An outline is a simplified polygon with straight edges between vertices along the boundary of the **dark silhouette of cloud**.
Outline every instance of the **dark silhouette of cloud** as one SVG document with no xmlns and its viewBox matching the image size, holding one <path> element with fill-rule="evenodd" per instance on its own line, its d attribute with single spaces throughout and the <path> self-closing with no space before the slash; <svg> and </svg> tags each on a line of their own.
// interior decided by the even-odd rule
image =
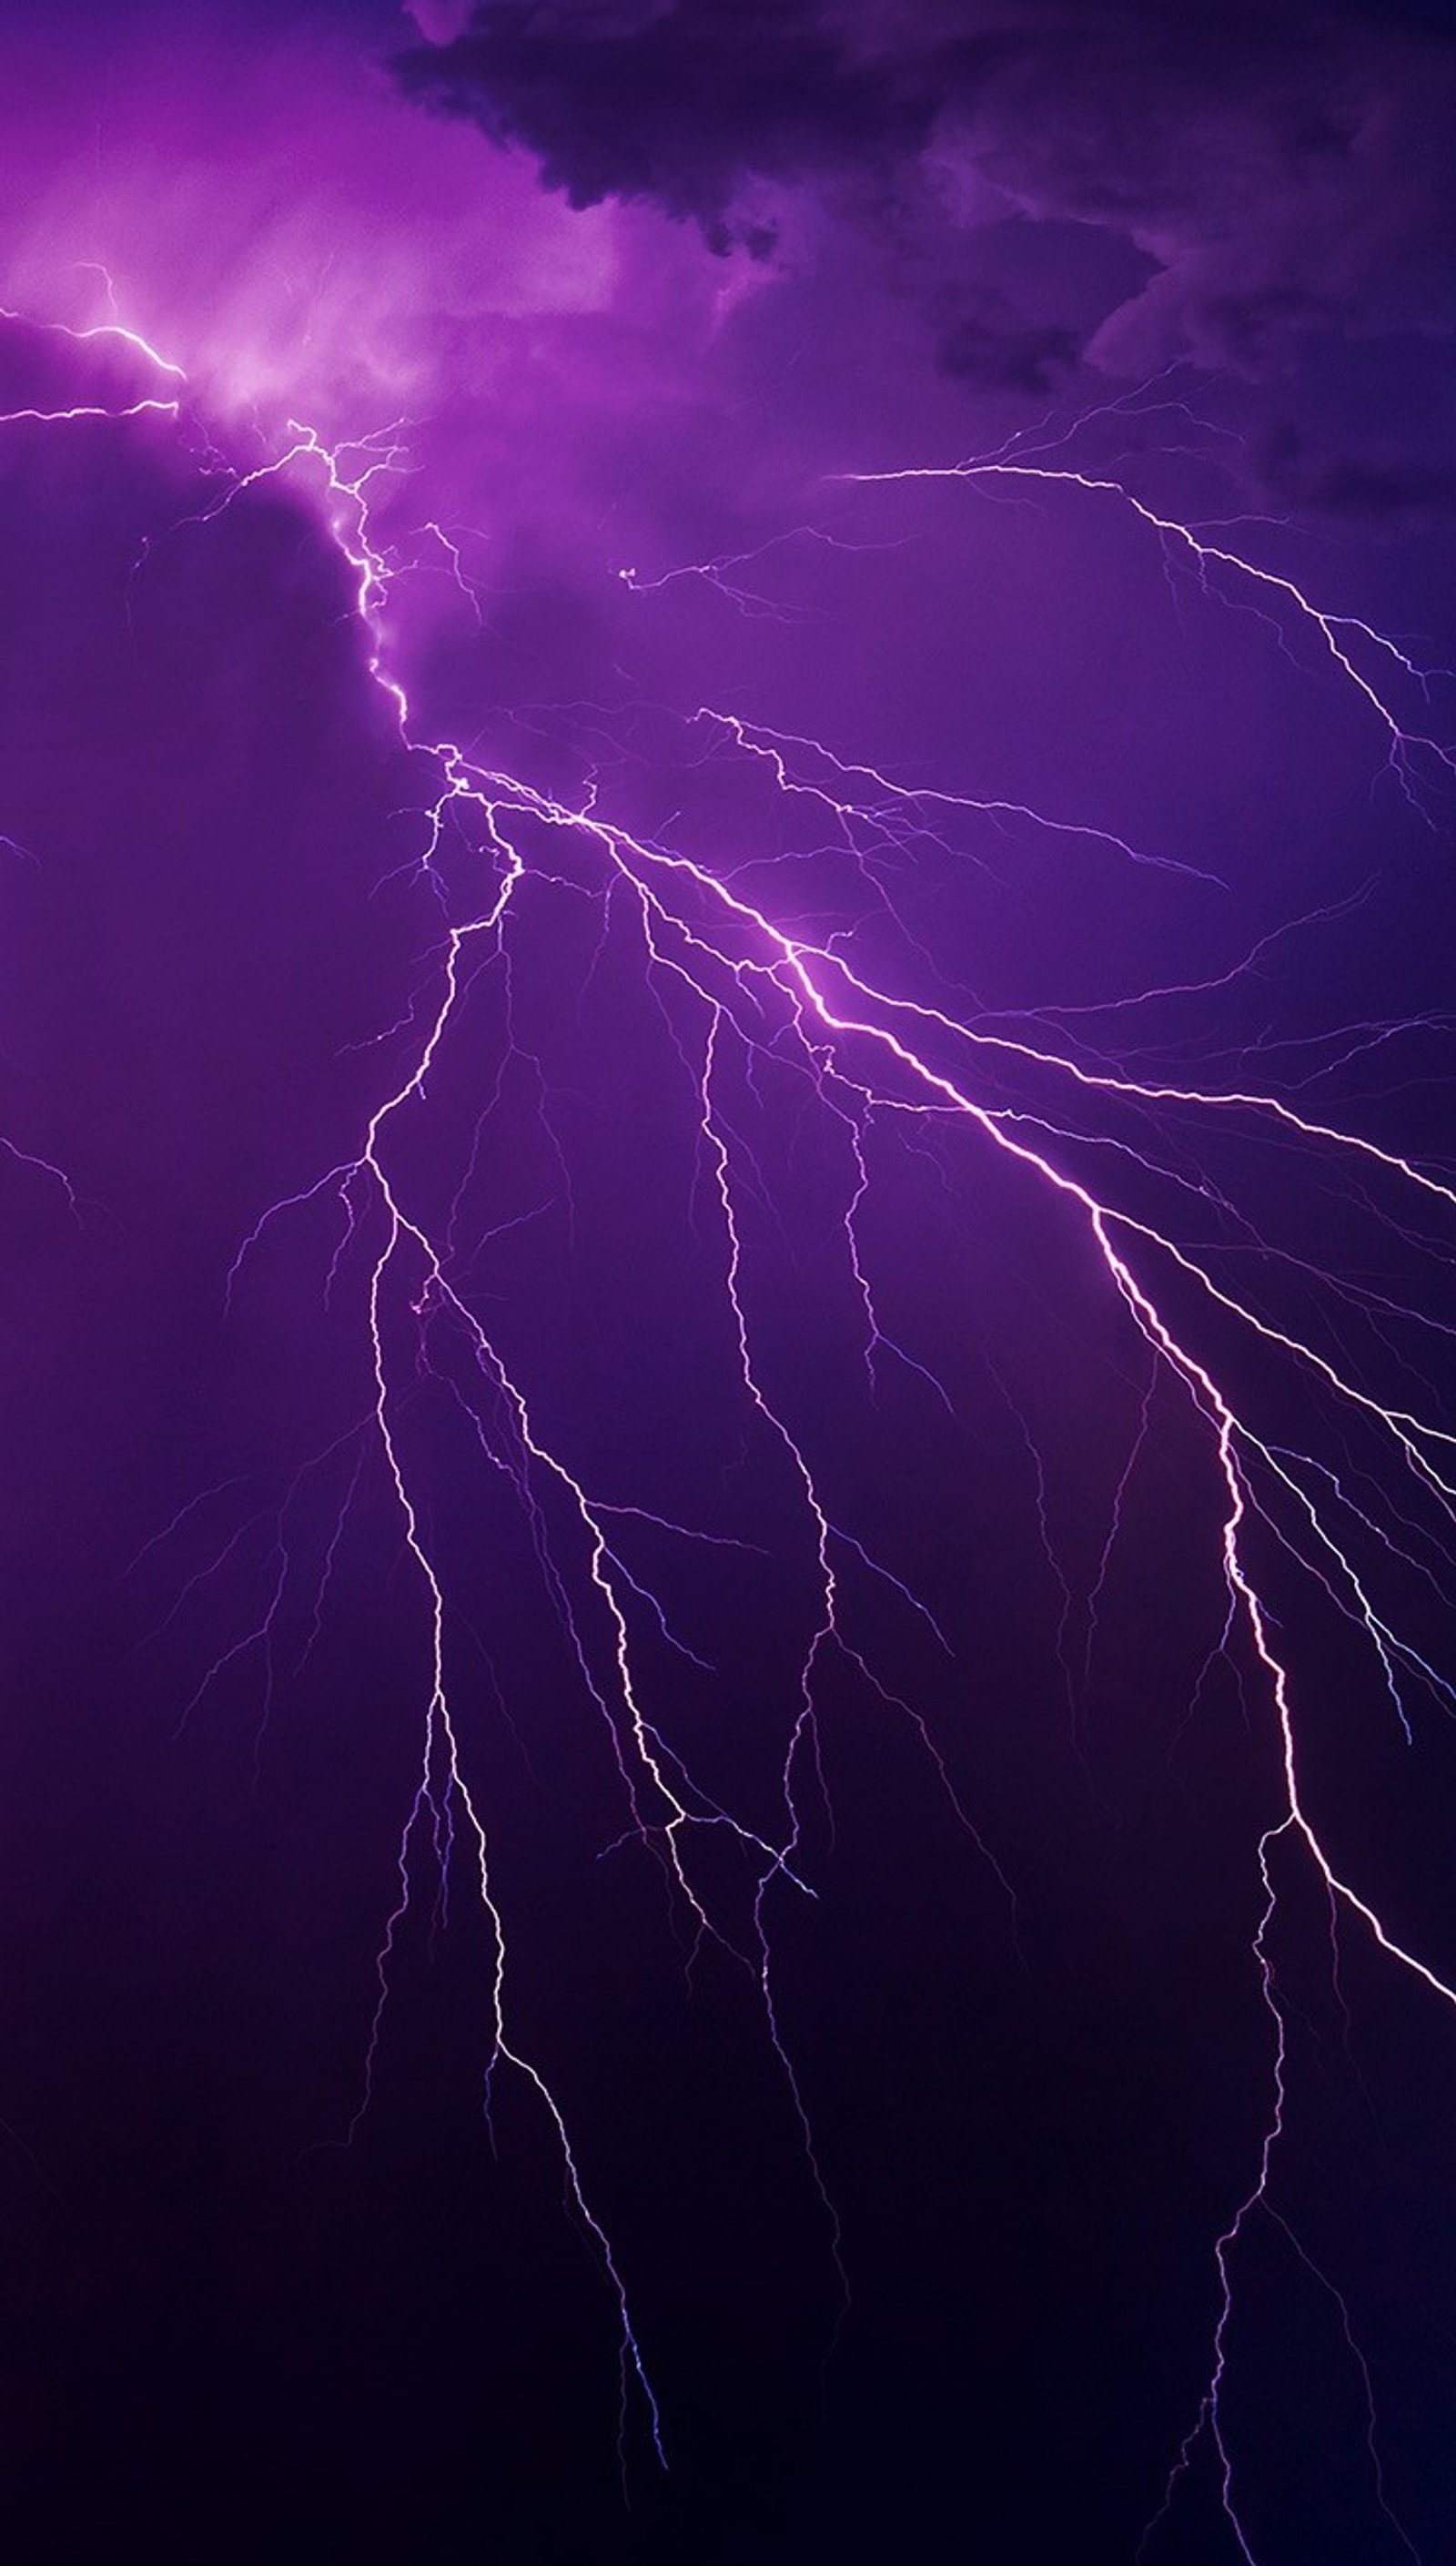
<svg viewBox="0 0 1456 2566">
<path fill-rule="evenodd" d="M 440 48 L 414 48 L 397 58 L 396 73 L 409 93 L 446 111 L 474 118 L 498 141 L 522 141 L 541 158 L 545 180 L 582 207 L 606 198 L 650 199 L 711 229 L 722 224 L 744 180 L 755 175 L 796 180 L 872 160 L 886 166 L 915 155 L 928 139 L 943 99 L 934 73 L 912 63 L 862 61 L 817 10 L 777 0 L 685 0 L 685 6 L 559 0 L 559 5 L 480 7 L 464 35 Z"/>
<path fill-rule="evenodd" d="M 936 211 L 945 301 L 967 227 L 997 212 L 1083 223 L 1132 243 L 1150 262 L 1149 282 L 1105 319 L 1089 352 L 1107 371 L 1135 374 L 1189 357 L 1214 370 L 1263 373 L 1312 331 L 1449 333 L 1456 321 L 1456 183 L 1449 137 L 1456 128 L 1456 48 L 1449 6 L 1313 5 L 1307 0 L 1168 9 L 1164 0 L 486 0 L 453 42 L 412 47 L 393 66 L 408 95 L 536 154 L 546 182 L 583 207 L 607 197 L 652 202 L 699 225 L 715 246 L 773 241 L 755 187 L 810 187 L 848 218 L 871 223 L 907 201 Z M 1039 388 L 1064 362 L 1059 346 L 984 328 L 974 316 L 942 346 L 949 367 Z"/>
<path fill-rule="evenodd" d="M 1058 324 L 1037 324 L 1020 319 L 1006 298 L 987 289 L 976 297 L 943 333 L 937 355 L 943 373 L 978 386 L 1019 391 L 1047 398 L 1059 391 L 1078 366 L 1081 350 L 1077 332 Z"/>
</svg>

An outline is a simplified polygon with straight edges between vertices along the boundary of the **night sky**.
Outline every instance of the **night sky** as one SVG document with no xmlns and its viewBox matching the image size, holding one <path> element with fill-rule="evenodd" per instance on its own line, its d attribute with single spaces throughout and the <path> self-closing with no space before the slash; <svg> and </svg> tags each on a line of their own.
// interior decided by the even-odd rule
<svg viewBox="0 0 1456 2566">
<path fill-rule="evenodd" d="M 0 2270 L 4 2552 L 20 2566 L 1398 2566 L 1456 2560 L 1456 24 L 1437 6 L 1154 6 L 1152 0 L 252 0 L 248 7 L 11 3 L 0 22 Z"/>
</svg>

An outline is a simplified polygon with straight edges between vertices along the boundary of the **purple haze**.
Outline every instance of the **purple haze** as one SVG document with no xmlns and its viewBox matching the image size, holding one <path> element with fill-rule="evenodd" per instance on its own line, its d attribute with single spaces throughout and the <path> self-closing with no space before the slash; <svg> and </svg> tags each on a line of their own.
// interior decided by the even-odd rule
<svg viewBox="0 0 1456 2566">
<path fill-rule="evenodd" d="M 1341 2566 L 1443 2554 L 1456 2220 L 1447 2136 L 1456 2099 L 1451 1106 L 1452 45 L 1441 11 L 1015 6 L 501 6 L 91 12 L 11 30 L 2 374 L 8 1698 L 0 2152 L 19 2556 L 742 2559 L 828 2554 Z"/>
</svg>

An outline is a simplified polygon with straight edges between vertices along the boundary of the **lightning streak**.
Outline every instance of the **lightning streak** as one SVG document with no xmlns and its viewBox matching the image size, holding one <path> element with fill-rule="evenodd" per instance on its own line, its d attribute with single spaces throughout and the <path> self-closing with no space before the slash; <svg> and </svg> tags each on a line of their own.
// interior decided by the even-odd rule
<svg viewBox="0 0 1456 2566">
<path fill-rule="evenodd" d="M 262 481 L 284 479 L 316 504 L 344 566 L 367 664 L 405 747 L 428 774 L 414 864 L 435 890 L 444 921 L 429 994 L 391 1034 L 409 1053 L 349 1159 L 263 1210 L 227 1281 L 233 1294 L 269 1226 L 332 1191 L 347 1219 L 327 1288 L 366 1238 L 371 1446 L 381 1460 L 429 1633 L 418 1781 L 398 1845 L 398 1895 L 383 1928 L 354 2136 L 369 2107 L 398 1949 L 425 1862 L 435 1866 L 438 1897 L 463 1846 L 493 1949 L 487 2095 L 508 2070 L 535 2096 L 560 2154 L 571 2209 L 590 2240 L 617 2313 L 623 2466 L 634 2397 L 659 2459 L 667 2444 L 624 2274 L 552 2085 L 511 2032 L 509 1938 L 450 1690 L 446 1587 L 399 1417 L 421 1376 L 445 1383 L 487 1465 L 514 1487 L 583 1687 L 609 1744 L 629 1838 L 648 1850 L 695 1944 L 711 1939 L 752 1979 L 845 2289 L 852 2272 L 774 1981 L 774 1899 L 812 1894 L 803 1788 L 818 1766 L 826 1671 L 836 1661 L 878 1706 L 908 1720 L 958 1818 L 1015 1910 L 1014 1863 L 989 1844 L 964 1804 L 950 1753 L 856 1636 L 856 1597 L 872 1584 L 945 1643 L 927 1605 L 843 1514 L 760 1350 L 743 1213 L 763 1182 L 733 1118 L 734 1077 L 787 1076 L 841 1150 L 843 1256 L 861 1323 L 868 1390 L 888 1358 L 949 1411 L 950 1396 L 925 1359 L 881 1324 L 861 1222 L 878 1148 L 936 1131 L 992 1155 L 1079 1231 L 1155 1377 L 1197 1420 L 1221 1496 L 1217 1552 L 1228 1612 L 1214 1655 L 1244 1636 L 1276 1740 L 1280 1798 L 1258 1842 L 1252 1963 L 1271 2025 L 1270 2110 L 1252 2182 L 1213 2248 L 1218 2294 L 1208 2385 L 1144 2546 L 1161 2538 L 1201 2440 L 1213 2449 L 1230 2536 L 1255 2566 L 1225 2403 L 1237 2248 L 1255 2216 L 1268 2216 L 1332 2296 L 1371 2397 L 1343 2300 L 1308 2255 L 1275 2197 L 1289 2100 L 1286 2020 L 1272 1948 L 1281 1856 L 1297 1851 L 1332 1904 L 1444 2010 L 1456 2010 L 1456 1986 L 1383 1917 L 1328 1844 L 1302 1777 L 1299 1683 L 1256 1562 L 1257 1536 L 1334 1600 L 1363 1639 L 1409 1738 L 1402 1672 L 1454 1706 L 1452 1682 L 1396 1626 L 1376 1592 L 1382 1562 L 1417 1567 L 1456 1521 L 1456 1433 L 1417 1368 L 1393 1395 L 1376 1388 L 1322 1315 L 1278 1300 L 1287 1274 L 1311 1303 L 1339 1283 L 1262 1239 L 1213 1168 L 1227 1134 L 1341 1171 L 1378 1225 L 1439 1265 L 1456 1185 L 1442 1169 L 1256 1083 L 1174 1080 L 1089 1055 L 1054 1008 L 1012 1023 L 946 991 L 900 911 L 897 872 L 926 844 L 959 850 L 957 831 L 1013 823 L 1049 844 L 1182 875 L 1191 870 L 1112 831 L 997 799 L 922 791 L 821 744 L 702 705 L 679 728 L 757 779 L 846 873 L 849 921 L 824 930 L 681 846 L 627 829 L 605 807 L 599 769 L 562 799 L 484 762 L 416 714 L 389 614 L 396 566 L 375 526 L 377 493 L 408 473 L 407 422 L 338 440 L 292 420 L 275 454 L 227 482 L 189 523 L 204 527 Z M 724 1320 L 748 1427 L 776 1451 L 797 1492 L 811 1603 L 795 1700 L 785 1707 L 777 1818 L 748 1820 L 698 1781 L 642 1671 L 640 1622 L 672 1641 L 667 1603 L 619 1555 L 633 1519 L 699 1545 L 721 1537 L 590 1485 L 507 1363 L 464 1279 L 456 1245 L 474 1155 L 441 1229 L 415 1203 L 408 1155 L 438 1068 L 462 1043 L 465 995 L 488 963 L 505 971 L 533 900 L 584 865 L 607 923 L 621 915 L 692 1105 L 701 1182 L 720 1246 Z M 1206 586 L 1253 603 L 1284 639 L 1300 631 L 1384 736 L 1389 768 L 1423 811 L 1456 750 L 1399 719 L 1392 685 L 1419 672 L 1369 624 L 1323 609 L 1296 584 L 1153 509 L 1120 482 L 1030 451 L 1007 450 L 942 471 L 844 475 L 860 484 L 929 479 L 1115 506 Z M 13 412 L 14 419 L 179 418 L 187 396 L 181 371 L 119 322 L 75 340 L 113 340 L 163 378 L 167 388 L 115 406 Z M 194 1703 L 228 1660 L 260 1648 L 270 1668 L 290 1555 L 279 1515 L 264 1610 L 201 1682 Z M 689 568 L 746 613 L 768 612 L 756 553 Z M 749 1871 L 748 1925 L 718 1898 L 699 1848 L 727 1842 Z M 362 1466 L 359 1455 L 315 1588 L 311 1645 Z M 1294 1442 L 1280 1421 L 1291 1400 L 1325 1418 L 1329 1450 Z M 420 528 L 480 614 L 454 538 L 429 519 Z M 894 929 L 893 954 L 868 961 L 857 930 L 870 917 Z M 1132 1460 L 1088 1604 L 1087 1657 Z M 1040 1456 L 1024 1424 L 1044 1542 L 1048 1494 Z M 463 840 L 475 882 L 462 915 L 452 860 Z M 619 574 L 643 598 L 682 576 Z M 1371 1294 L 1373 1328 L 1413 1314 Z M 1057 1563 L 1063 1665 L 1072 1588 Z M 447 1344 L 466 1356 L 466 1386 L 443 1363 Z M 790 855 L 754 868 L 777 886 Z"/>
</svg>

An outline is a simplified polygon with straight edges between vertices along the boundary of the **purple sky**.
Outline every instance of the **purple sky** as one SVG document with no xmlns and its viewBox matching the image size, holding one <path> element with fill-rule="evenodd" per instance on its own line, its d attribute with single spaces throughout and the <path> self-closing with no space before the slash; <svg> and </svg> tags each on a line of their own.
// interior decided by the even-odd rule
<svg viewBox="0 0 1456 2566">
<path fill-rule="evenodd" d="M 1456 1994 L 1451 1176 L 1453 42 L 1443 11 L 886 1 L 276 6 L 58 12 L 7 29 L 0 403 L 6 1400 L 0 2239 L 15 2308 L 5 2410 L 22 2557 L 775 2560 L 843 2552 L 1040 2566 L 1384 2566 L 1449 2538 Z"/>
</svg>

